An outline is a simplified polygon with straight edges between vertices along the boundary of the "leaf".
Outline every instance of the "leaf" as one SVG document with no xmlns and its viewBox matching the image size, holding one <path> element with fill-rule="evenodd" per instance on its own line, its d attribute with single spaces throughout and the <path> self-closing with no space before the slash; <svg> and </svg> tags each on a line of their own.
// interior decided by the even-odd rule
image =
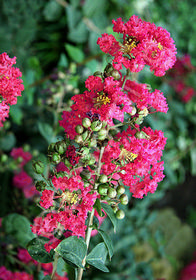
<svg viewBox="0 0 196 280">
<path fill-rule="evenodd" d="M 68 53 L 69 57 L 74 61 L 78 63 L 82 62 L 84 59 L 84 53 L 77 47 L 73 46 L 69 44 L 65 44 L 65 48 Z"/>
<path fill-rule="evenodd" d="M 59 253 L 62 258 L 70 264 L 77 266 L 75 267 L 79 267 L 83 268 L 82 261 L 86 255 L 87 249 L 86 242 L 85 244 L 84 240 L 75 236 L 72 236 L 67 238 L 60 243 L 55 250 L 55 251 Z"/>
<path fill-rule="evenodd" d="M 108 268 L 105 266 L 105 262 L 107 254 L 107 249 L 104 243 L 99 243 L 89 254 L 86 259 L 86 262 L 91 265 L 104 272 L 109 272 Z"/>
<path fill-rule="evenodd" d="M 36 237 L 28 243 L 27 248 L 28 251 L 31 257 L 37 261 L 43 263 L 48 263 L 53 261 L 53 254 L 55 254 L 51 252 L 49 253 L 47 252 L 44 246 L 49 240 L 48 238 L 42 237 Z"/>
<path fill-rule="evenodd" d="M 114 252 L 112 241 L 110 237 L 107 233 L 100 229 L 98 229 L 99 234 L 101 235 L 105 244 L 107 248 L 110 260 L 111 260 L 112 257 Z"/>
<path fill-rule="evenodd" d="M 30 227 L 30 223 L 28 219 L 25 217 L 21 215 L 14 213 L 15 214 L 11 214 L 3 218 L 2 224 L 5 230 L 6 234 L 9 234 L 14 236 L 18 242 L 20 246 L 25 247 L 26 247 L 27 243 L 35 237 L 35 236 L 32 232 Z"/>
<path fill-rule="evenodd" d="M 111 207 L 112 206 L 107 205 L 109 204 L 101 203 L 101 206 L 106 213 L 107 215 L 110 219 L 112 223 L 114 228 L 114 232 L 116 232 L 117 222 L 117 220 Z"/>
<path fill-rule="evenodd" d="M 19 106 L 19 105 L 16 104 L 15 106 L 11 106 L 10 108 L 10 112 L 9 112 L 11 117 L 12 117 L 14 123 L 18 124 L 16 125 L 21 125 L 23 116 L 23 114 L 22 110 Z"/>
<path fill-rule="evenodd" d="M 10 151 L 15 145 L 16 143 L 16 139 L 13 133 L 12 132 L 8 132 L 5 136 L 0 139 L 0 150 L 6 151 Z"/>
<path fill-rule="evenodd" d="M 53 129 L 48 123 L 40 122 L 38 122 L 38 128 L 40 133 L 43 137 L 48 143 L 49 145 L 52 141 L 53 143 L 54 138 L 54 134 Z"/>
<path fill-rule="evenodd" d="M 88 35 L 88 31 L 84 22 L 82 21 L 80 21 L 78 25 L 74 28 L 70 30 L 68 37 L 72 42 L 78 43 L 82 43 L 86 42 Z"/>
<path fill-rule="evenodd" d="M 60 4 L 57 3 L 57 1 L 52 0 L 50 1 L 46 4 L 43 12 L 44 16 L 47 21 L 54 21 L 58 19 L 60 17 L 62 9 Z"/>
<path fill-rule="evenodd" d="M 101 208 L 101 206 L 100 199 L 97 198 L 93 207 L 95 208 L 98 213 L 101 218 L 103 215 Z"/>
</svg>

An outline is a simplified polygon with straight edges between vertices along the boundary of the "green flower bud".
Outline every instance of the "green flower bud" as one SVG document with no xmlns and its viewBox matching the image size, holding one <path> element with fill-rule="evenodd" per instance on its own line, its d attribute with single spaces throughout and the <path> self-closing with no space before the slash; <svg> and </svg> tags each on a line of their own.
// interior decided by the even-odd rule
<svg viewBox="0 0 196 280">
<path fill-rule="evenodd" d="M 44 171 L 44 165 L 41 161 L 37 161 L 33 163 L 33 168 L 35 172 L 35 173 L 40 174 L 42 174 Z"/>
<path fill-rule="evenodd" d="M 137 111 L 136 107 L 132 106 L 132 113 L 131 111 L 130 115 L 133 116 L 137 113 Z"/>
<path fill-rule="evenodd" d="M 107 183 L 108 179 L 108 178 L 105 174 L 101 174 L 99 177 L 99 182 L 102 183 Z"/>
<path fill-rule="evenodd" d="M 81 178 L 85 180 L 89 180 L 91 177 L 91 172 L 88 170 L 83 170 L 80 174 Z"/>
<path fill-rule="evenodd" d="M 90 132 L 86 131 L 81 135 L 83 140 L 84 142 L 87 138 L 89 134 L 89 133 Z"/>
<path fill-rule="evenodd" d="M 125 187 L 121 185 L 119 185 L 116 190 L 117 190 L 117 194 L 120 195 L 124 193 L 125 191 Z"/>
<path fill-rule="evenodd" d="M 94 131 L 99 131 L 102 127 L 102 123 L 98 120 L 94 121 L 93 121 L 91 125 L 91 129 Z"/>
<path fill-rule="evenodd" d="M 23 149 L 25 152 L 30 151 L 30 145 L 26 144 L 23 146 Z"/>
<path fill-rule="evenodd" d="M 107 130 L 105 129 L 101 129 L 98 133 L 98 140 L 105 140 L 105 139 L 107 136 Z"/>
<path fill-rule="evenodd" d="M 57 178 L 61 177 L 61 178 L 65 177 L 69 177 L 68 176 L 67 172 L 63 171 L 61 171 L 57 173 L 56 176 Z"/>
<path fill-rule="evenodd" d="M 85 147 L 83 147 L 80 151 L 82 152 L 83 156 L 88 155 L 90 151 L 89 152 L 89 148 Z"/>
<path fill-rule="evenodd" d="M 122 194 L 119 199 L 120 199 L 121 204 L 123 205 L 127 205 L 129 201 L 128 198 L 129 197 L 125 194 Z"/>
<path fill-rule="evenodd" d="M 91 122 L 89 118 L 84 118 L 82 121 L 82 125 L 86 128 L 90 127 L 91 126 Z"/>
<path fill-rule="evenodd" d="M 41 192 L 42 191 L 46 188 L 47 185 L 45 181 L 41 180 L 41 181 L 36 182 L 35 187 L 37 190 L 37 191 Z"/>
<path fill-rule="evenodd" d="M 106 184 L 100 184 L 98 187 L 98 193 L 101 195 L 106 196 L 107 194 L 108 189 L 108 185 Z"/>
<path fill-rule="evenodd" d="M 125 214 L 123 210 L 119 209 L 116 213 L 116 218 L 119 219 L 123 219 L 125 216 Z"/>
<path fill-rule="evenodd" d="M 4 155 L 1 155 L 1 162 L 3 163 L 7 161 L 8 160 L 8 156 L 6 154 L 2 154 Z"/>
<path fill-rule="evenodd" d="M 96 139 L 92 139 L 88 142 L 88 146 L 91 147 L 96 147 L 97 146 L 97 142 Z"/>
<path fill-rule="evenodd" d="M 107 196 L 110 198 L 115 198 L 117 194 L 116 190 L 113 188 L 109 188 L 107 192 Z"/>
<path fill-rule="evenodd" d="M 111 71 L 110 74 L 115 80 L 120 80 L 121 77 L 119 71 L 114 69 L 114 70 Z"/>
<path fill-rule="evenodd" d="M 84 130 L 83 126 L 79 125 L 78 124 L 75 128 L 76 133 L 81 134 L 82 134 Z"/>
<path fill-rule="evenodd" d="M 93 165 L 96 161 L 94 157 L 95 156 L 91 156 L 89 160 L 88 161 L 88 165 Z"/>
<path fill-rule="evenodd" d="M 74 139 L 76 143 L 81 144 L 83 143 L 83 139 L 81 135 L 76 135 Z"/>
<path fill-rule="evenodd" d="M 51 143 L 48 147 L 48 152 L 53 152 L 55 148 L 55 143 Z"/>
<path fill-rule="evenodd" d="M 67 147 L 65 142 L 64 141 L 60 141 L 55 144 L 55 149 L 57 152 L 57 153 L 61 155 L 65 153 Z"/>
<path fill-rule="evenodd" d="M 53 153 L 51 159 L 54 164 L 56 164 L 60 163 L 61 159 L 61 156 L 57 153 Z"/>
<path fill-rule="evenodd" d="M 149 136 L 147 135 L 146 134 L 146 133 L 142 131 L 138 131 L 135 135 L 136 138 L 141 139 L 145 139 Z"/>
</svg>

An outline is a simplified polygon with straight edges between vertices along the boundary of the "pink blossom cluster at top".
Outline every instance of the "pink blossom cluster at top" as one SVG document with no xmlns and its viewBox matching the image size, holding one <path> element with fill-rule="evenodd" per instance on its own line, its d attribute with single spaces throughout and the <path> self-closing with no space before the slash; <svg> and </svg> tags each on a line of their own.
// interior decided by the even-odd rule
<svg viewBox="0 0 196 280">
<path fill-rule="evenodd" d="M 0 98 L 3 98 L 2 103 L 0 100 L 0 127 L 2 127 L 3 126 L 2 121 L 3 123 L 8 116 L 9 114 L 9 106 L 17 103 L 17 97 L 21 95 L 21 91 L 23 91 L 24 87 L 22 83 L 23 82 L 20 78 L 22 75 L 19 69 L 14 67 L 13 68 L 13 64 L 16 64 L 16 57 L 12 58 L 9 57 L 6 53 L 2 53 L 1 55 L 0 53 Z"/>
<path fill-rule="evenodd" d="M 25 164 L 29 162 L 32 158 L 32 156 L 30 152 L 26 151 L 24 151 L 22 147 L 18 147 L 20 148 L 13 148 L 10 155 L 16 160 L 20 158 L 19 163 L 18 169 L 15 173 L 13 179 L 13 185 L 18 188 L 22 190 L 26 198 L 30 198 L 34 196 L 34 195 L 38 195 L 39 193 L 36 189 L 34 185 L 33 180 L 26 172 L 24 169 Z"/>
<path fill-rule="evenodd" d="M 189 74 L 194 74 L 196 70 L 196 69 L 191 63 L 191 59 L 189 55 L 184 55 L 183 57 L 179 58 L 177 58 L 177 60 L 172 70 L 170 70 L 169 74 L 171 77 L 170 85 L 174 88 L 175 92 L 179 95 L 183 102 L 187 103 L 187 102 L 191 100 L 193 96 L 196 96 L 196 92 L 194 88 L 192 86 L 188 85 L 187 80 L 189 76 Z"/>
<path fill-rule="evenodd" d="M 99 38 L 97 42 L 103 52 L 108 53 L 114 57 L 113 64 L 114 68 L 118 70 L 122 69 L 122 64 L 126 68 L 133 72 L 138 72 L 142 70 L 145 65 L 149 65 L 151 71 L 154 71 L 154 75 L 159 76 L 163 76 L 165 73 L 165 71 L 172 67 L 175 62 L 176 58 L 176 50 L 173 39 L 170 37 L 170 33 L 162 27 L 158 27 L 153 23 L 148 22 L 144 21 L 137 16 L 133 15 L 125 24 L 121 18 L 112 21 L 113 25 L 113 31 L 122 34 L 122 42 L 116 40 L 116 39 L 113 35 L 109 35 L 105 33 Z"/>
</svg>

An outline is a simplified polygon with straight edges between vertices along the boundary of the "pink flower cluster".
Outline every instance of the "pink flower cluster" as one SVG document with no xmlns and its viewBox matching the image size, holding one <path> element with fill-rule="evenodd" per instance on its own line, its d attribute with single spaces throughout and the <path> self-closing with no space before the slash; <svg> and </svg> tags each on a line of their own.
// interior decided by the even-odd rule
<svg viewBox="0 0 196 280">
<path fill-rule="evenodd" d="M 13 105 L 17 103 L 17 97 L 21 95 L 21 91 L 23 91 L 24 87 L 22 83 L 23 82 L 20 78 L 22 75 L 19 69 L 12 66 L 16 63 L 16 57 L 12 58 L 9 57 L 6 53 L 2 53 L 1 55 L 0 53 L 0 96 L 3 100 L 0 104 L 0 127 L 2 127 L 3 126 L 2 121 L 3 123 L 8 116 L 9 114 L 9 105 Z"/>
<path fill-rule="evenodd" d="M 191 100 L 193 96 L 196 96 L 196 92 L 194 88 L 187 83 L 188 78 L 190 74 L 194 74 L 196 69 L 191 63 L 191 59 L 189 55 L 184 55 L 183 57 L 179 58 L 177 58 L 177 60 L 172 70 L 170 70 L 170 73 L 169 73 L 172 79 L 170 82 L 170 85 L 174 88 L 175 92 L 179 95 L 183 102 L 187 103 L 187 102 Z"/>
<path fill-rule="evenodd" d="M 178 280 L 192 280 L 196 279 L 196 260 L 195 258 L 192 262 L 182 269 L 182 270 L 180 274 L 180 279 Z"/>
<path fill-rule="evenodd" d="M 19 161 L 18 165 L 18 169 L 15 173 L 13 179 L 13 185 L 18 188 L 22 190 L 26 198 L 30 198 L 34 196 L 34 195 L 38 195 L 39 193 L 36 189 L 34 185 L 33 180 L 26 172 L 23 167 L 25 166 L 25 164 L 29 162 L 32 158 L 32 156 L 30 152 L 24 151 L 22 147 L 18 147 L 20 148 L 13 148 L 10 155 L 11 155 L 14 159 Z"/>
<path fill-rule="evenodd" d="M 42 193 L 41 200 L 40 204 L 43 208 L 48 209 L 48 213 L 43 217 L 37 217 L 34 221 L 34 225 L 32 225 L 32 229 L 33 233 L 51 238 L 51 246 L 46 245 L 46 249 L 49 251 L 51 248 L 55 248 L 59 244 L 60 240 L 52 238 L 54 232 L 58 230 L 58 233 L 67 237 L 71 235 L 72 233 L 77 236 L 85 236 L 85 232 L 86 228 L 85 221 L 87 217 L 88 212 L 93 210 L 93 206 L 97 196 L 95 192 L 94 193 L 90 187 L 84 187 L 83 181 L 79 175 L 73 176 L 69 178 L 65 177 L 53 177 L 52 182 L 56 191 L 45 189 Z"/>
<path fill-rule="evenodd" d="M 122 64 L 126 68 L 133 72 L 138 72 L 142 70 L 145 65 L 150 66 L 150 70 L 154 71 L 154 75 L 159 76 L 163 76 L 165 73 L 165 71 L 172 67 L 175 62 L 176 58 L 176 50 L 173 39 L 170 36 L 169 32 L 161 27 L 156 27 L 155 23 L 146 22 L 134 15 L 127 21 L 129 22 L 124 23 L 121 18 L 112 21 L 113 25 L 113 31 L 122 34 L 123 38 L 122 42 L 118 42 L 114 36 L 104 33 L 101 38 L 99 38 L 97 42 L 99 45 L 102 51 L 111 55 L 114 56 L 113 64 L 114 68 L 118 70 L 122 69 Z"/>
</svg>

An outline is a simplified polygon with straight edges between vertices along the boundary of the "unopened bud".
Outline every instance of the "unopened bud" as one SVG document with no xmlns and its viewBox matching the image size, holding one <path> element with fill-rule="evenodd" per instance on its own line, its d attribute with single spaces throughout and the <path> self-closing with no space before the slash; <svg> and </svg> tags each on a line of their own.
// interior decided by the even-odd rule
<svg viewBox="0 0 196 280">
<path fill-rule="evenodd" d="M 83 170 L 80 174 L 81 178 L 85 180 L 89 180 L 91 177 L 91 172 L 88 170 Z"/>
<path fill-rule="evenodd" d="M 116 190 L 113 188 L 109 188 L 107 192 L 107 196 L 110 198 L 115 198 L 117 194 Z"/>
<path fill-rule="evenodd" d="M 35 173 L 40 174 L 42 174 L 44 171 L 44 165 L 41 161 L 37 161 L 33 163 L 33 168 L 35 172 Z"/>
<path fill-rule="evenodd" d="M 88 142 L 88 146 L 91 147 L 96 147 L 97 146 L 97 142 L 96 139 L 92 139 Z"/>
<path fill-rule="evenodd" d="M 82 121 L 82 125 L 86 128 L 90 127 L 91 126 L 91 122 L 89 118 L 84 118 Z"/>
<path fill-rule="evenodd" d="M 105 140 L 105 139 L 107 136 L 107 130 L 105 129 L 101 129 L 98 133 L 98 140 Z"/>
<path fill-rule="evenodd" d="M 64 160 L 64 163 L 66 167 L 71 167 L 72 166 L 68 159 L 66 157 Z"/>
<path fill-rule="evenodd" d="M 78 124 L 75 128 L 76 133 L 81 134 L 82 134 L 84 130 L 83 126 L 79 125 Z"/>
<path fill-rule="evenodd" d="M 76 143 L 81 144 L 83 143 L 83 139 L 81 135 L 76 135 L 74 139 Z"/>
<path fill-rule="evenodd" d="M 114 213 L 116 213 L 119 209 L 117 205 L 113 205 L 111 206 Z"/>
<path fill-rule="evenodd" d="M 55 149 L 57 152 L 58 153 L 61 155 L 65 153 L 67 147 L 65 142 L 64 141 L 60 141 L 55 144 Z"/>
<path fill-rule="evenodd" d="M 106 184 L 100 184 L 98 187 L 98 193 L 101 195 L 106 196 L 107 194 L 108 189 L 108 185 Z"/>
<path fill-rule="evenodd" d="M 119 195 L 124 194 L 125 190 L 124 186 L 120 185 L 119 185 L 116 190 L 117 190 L 117 194 Z"/>
<path fill-rule="evenodd" d="M 7 161 L 8 160 L 8 156 L 6 154 L 2 154 L 4 155 L 1 155 L 1 162 L 3 163 Z"/>
<path fill-rule="evenodd" d="M 61 157 L 58 153 L 54 153 L 53 152 L 52 157 L 51 159 L 54 164 L 56 164 L 60 163 L 61 159 Z"/>
<path fill-rule="evenodd" d="M 102 123 L 98 120 L 94 121 L 93 121 L 91 125 L 91 129 L 94 131 L 99 131 L 102 127 Z"/>
<path fill-rule="evenodd" d="M 84 142 L 87 138 L 89 134 L 89 133 L 90 132 L 86 131 L 81 135 L 83 140 Z"/>
<path fill-rule="evenodd" d="M 110 74 L 115 80 L 120 80 L 121 77 L 119 71 L 114 69 L 114 70 L 111 71 Z"/>
<path fill-rule="evenodd" d="M 142 131 L 138 131 L 135 135 L 136 138 L 141 139 L 145 139 L 146 138 L 146 134 Z"/>
<path fill-rule="evenodd" d="M 119 219 L 123 219 L 125 216 L 125 214 L 123 210 L 119 209 L 116 213 L 116 218 Z"/>
<path fill-rule="evenodd" d="M 89 152 L 89 148 L 85 147 L 83 147 L 80 151 L 82 152 L 83 156 L 88 155 L 90 151 Z"/>
<path fill-rule="evenodd" d="M 88 165 L 93 165 L 96 161 L 94 157 L 95 156 L 91 156 L 89 160 L 88 161 Z"/>
<path fill-rule="evenodd" d="M 132 109 L 131 116 L 134 116 L 137 112 L 137 111 L 136 107 L 132 106 Z"/>
<path fill-rule="evenodd" d="M 104 174 L 101 174 L 99 177 L 99 182 L 102 183 L 106 183 L 108 181 L 108 177 Z"/>
<path fill-rule="evenodd" d="M 48 152 L 53 152 L 55 147 L 55 143 L 51 143 L 48 147 Z"/>
<path fill-rule="evenodd" d="M 119 199 L 120 199 L 121 204 L 123 205 L 127 205 L 129 200 L 128 201 L 128 196 L 126 194 L 122 194 Z"/>
</svg>

